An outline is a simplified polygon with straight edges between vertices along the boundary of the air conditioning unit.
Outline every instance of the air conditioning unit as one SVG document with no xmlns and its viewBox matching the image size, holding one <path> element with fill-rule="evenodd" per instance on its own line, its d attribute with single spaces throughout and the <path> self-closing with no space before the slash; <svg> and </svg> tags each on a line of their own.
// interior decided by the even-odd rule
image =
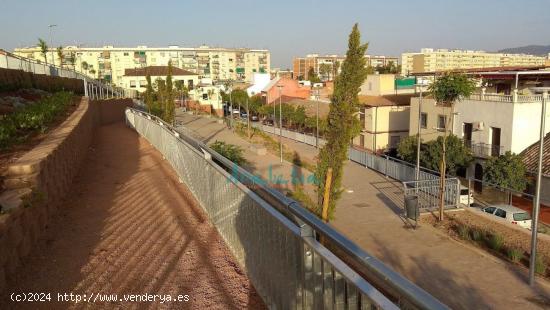
<svg viewBox="0 0 550 310">
<path fill-rule="evenodd" d="M 474 122 L 473 125 L 473 129 L 477 131 L 483 131 L 485 127 L 484 122 Z"/>
</svg>

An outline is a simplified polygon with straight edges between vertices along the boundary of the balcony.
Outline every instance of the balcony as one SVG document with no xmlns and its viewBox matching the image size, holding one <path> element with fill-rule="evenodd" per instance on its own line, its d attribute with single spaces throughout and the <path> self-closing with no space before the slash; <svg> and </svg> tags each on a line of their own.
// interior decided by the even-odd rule
<svg viewBox="0 0 550 310">
<path fill-rule="evenodd" d="M 486 158 L 503 155 L 504 153 L 504 147 L 500 145 L 495 145 L 477 142 L 469 140 L 464 140 L 464 145 L 471 150 L 475 157 Z"/>
<path fill-rule="evenodd" d="M 471 100 L 480 101 L 500 102 L 519 103 L 525 103 L 542 102 L 542 95 L 513 95 L 491 94 L 473 94 L 467 99 Z"/>
</svg>

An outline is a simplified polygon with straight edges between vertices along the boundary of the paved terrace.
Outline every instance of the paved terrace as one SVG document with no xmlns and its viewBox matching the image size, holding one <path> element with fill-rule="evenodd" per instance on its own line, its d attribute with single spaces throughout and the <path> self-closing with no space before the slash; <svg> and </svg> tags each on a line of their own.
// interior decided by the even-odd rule
<svg viewBox="0 0 550 310">
<path fill-rule="evenodd" d="M 152 146 L 122 123 L 99 127 L 84 165 L 74 181 L 69 195 L 63 202 L 57 217 L 49 226 L 41 247 L 35 250 L 24 263 L 13 283 L 8 283 L 8 292 L 52 292 L 52 298 L 57 299 L 57 292 L 72 292 L 86 294 L 173 294 L 189 294 L 190 300 L 186 303 L 153 304 L 114 302 L 95 305 L 110 308 L 140 308 L 147 307 L 209 309 L 223 309 L 264 308 L 263 303 L 224 243 L 188 190 L 181 184 L 169 166 Z M 0 308 L 84 308 L 90 306 L 84 303 L 30 303 L 8 304 L 5 296 L 0 301 Z"/>
<path fill-rule="evenodd" d="M 414 231 L 408 228 L 398 214 L 402 212 L 403 194 L 401 183 L 393 181 L 374 171 L 349 161 L 345 164 L 343 185 L 346 189 L 338 206 L 332 226 L 363 248 L 443 302 L 455 309 L 547 309 L 550 299 L 550 288 L 547 283 L 541 283 L 534 289 L 527 285 L 527 270 L 512 266 L 475 248 L 455 241 L 426 225 Z M 228 130 L 214 118 L 199 117 L 187 114 L 180 114 L 179 118 L 187 128 L 193 130 L 196 136 L 208 143 L 220 140 L 241 146 L 246 150 L 245 155 L 250 162 L 248 166 L 256 174 L 266 178 L 272 175 L 280 174 L 288 178 L 293 165 L 288 162 L 279 163 L 279 157 L 275 155 L 258 156 L 250 150 L 250 143 Z M 283 143 L 290 149 L 297 151 L 302 159 L 313 161 L 318 151 L 314 147 L 288 139 L 283 138 Z M 302 174 L 309 174 L 306 170 Z"/>
</svg>

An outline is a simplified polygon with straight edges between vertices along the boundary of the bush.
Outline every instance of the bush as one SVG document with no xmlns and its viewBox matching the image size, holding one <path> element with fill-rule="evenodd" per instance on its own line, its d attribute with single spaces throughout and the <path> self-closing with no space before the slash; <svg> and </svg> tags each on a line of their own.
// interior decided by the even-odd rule
<svg viewBox="0 0 550 310">
<path fill-rule="evenodd" d="M 477 242 L 482 241 L 482 240 L 484 236 L 484 231 L 480 229 L 472 229 L 471 234 L 472 232 L 472 240 L 476 241 Z"/>
<path fill-rule="evenodd" d="M 29 133 L 38 131 L 45 132 L 54 120 L 65 112 L 71 102 L 72 97 L 72 93 L 66 92 L 60 92 L 44 98 L 37 102 L 18 109 L 11 114 L 4 117 L 0 123 L 0 149 L 5 148 L 20 141 Z"/>
<path fill-rule="evenodd" d="M 243 151 L 241 147 L 234 145 L 225 143 L 224 141 L 216 141 L 209 146 L 218 153 L 236 164 L 241 166 L 247 162 L 243 155 Z"/>
<path fill-rule="evenodd" d="M 502 236 L 495 233 L 496 234 L 492 234 L 492 235 L 488 241 L 489 243 L 490 248 L 496 251 L 500 251 L 504 243 L 504 239 Z"/>
<path fill-rule="evenodd" d="M 461 238 L 465 240 L 469 240 L 470 238 L 470 228 L 465 225 L 460 225 L 458 228 L 458 233 L 460 237 Z"/>
<path fill-rule="evenodd" d="M 512 262 L 517 263 L 523 258 L 523 251 L 519 249 L 515 248 L 510 248 L 507 253 L 508 257 Z"/>
<path fill-rule="evenodd" d="M 542 275 L 545 275 L 547 267 L 546 264 L 546 260 L 543 256 L 539 255 L 538 254 L 535 260 L 535 272 Z"/>
</svg>

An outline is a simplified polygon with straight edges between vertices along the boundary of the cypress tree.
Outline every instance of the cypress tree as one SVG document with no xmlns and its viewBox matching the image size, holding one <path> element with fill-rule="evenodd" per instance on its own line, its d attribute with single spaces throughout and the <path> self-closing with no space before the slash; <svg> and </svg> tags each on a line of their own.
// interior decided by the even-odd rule
<svg viewBox="0 0 550 310">
<path fill-rule="evenodd" d="M 173 122 L 174 118 L 174 100 L 173 87 L 172 74 L 173 68 L 170 60 L 168 63 L 168 71 L 166 79 L 165 89 L 164 102 L 164 120 L 169 123 Z"/>
<path fill-rule="evenodd" d="M 333 170 L 333 179 L 329 190 L 330 196 L 328 208 L 328 219 L 333 218 L 336 204 L 341 195 L 341 186 L 344 163 L 347 159 L 348 148 L 353 137 L 360 132 L 360 124 L 356 115 L 358 111 L 359 101 L 358 94 L 361 86 L 367 76 L 365 54 L 368 44 L 361 44 L 358 24 L 355 24 L 349 36 L 348 50 L 346 54 L 346 58 L 342 65 L 340 74 L 336 77 L 333 95 L 331 99 L 326 135 L 327 143 L 320 151 L 319 160 L 315 174 L 318 184 L 317 190 L 318 200 L 318 205 L 322 207 L 326 175 L 329 168 Z"/>
</svg>

